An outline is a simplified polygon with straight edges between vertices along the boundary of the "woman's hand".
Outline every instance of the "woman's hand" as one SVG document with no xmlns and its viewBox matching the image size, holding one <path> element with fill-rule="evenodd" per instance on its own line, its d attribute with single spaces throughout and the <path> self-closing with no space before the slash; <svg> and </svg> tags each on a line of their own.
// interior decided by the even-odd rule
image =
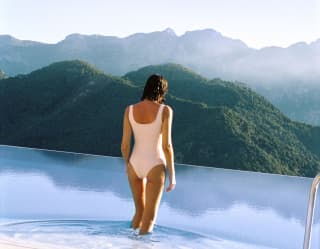
<svg viewBox="0 0 320 249">
<path fill-rule="evenodd" d="M 171 191 L 175 188 L 176 184 L 171 183 L 171 185 L 170 183 L 166 189 L 166 192 L 170 192 Z"/>
</svg>

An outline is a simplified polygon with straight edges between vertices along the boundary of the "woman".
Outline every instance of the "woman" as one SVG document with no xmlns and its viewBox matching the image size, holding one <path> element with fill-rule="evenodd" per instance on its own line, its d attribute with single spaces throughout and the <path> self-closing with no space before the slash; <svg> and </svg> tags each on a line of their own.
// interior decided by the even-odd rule
<svg viewBox="0 0 320 249">
<path fill-rule="evenodd" d="M 151 75 L 148 79 L 145 85 L 141 101 L 133 105 L 127 107 L 124 114 L 123 127 L 123 134 L 121 148 L 122 155 L 126 163 L 126 170 L 135 205 L 135 214 L 131 223 L 131 227 L 135 229 L 140 228 L 139 234 L 144 234 L 152 232 L 162 194 L 165 181 L 165 171 L 166 165 L 169 172 L 169 184 L 166 190 L 168 192 L 174 189 L 176 183 L 174 165 L 174 154 L 171 140 L 172 110 L 169 106 L 162 104 L 168 88 L 168 84 L 164 77 L 157 75 Z M 134 135 L 134 147 L 130 156 L 130 148 L 132 131 Z"/>
</svg>

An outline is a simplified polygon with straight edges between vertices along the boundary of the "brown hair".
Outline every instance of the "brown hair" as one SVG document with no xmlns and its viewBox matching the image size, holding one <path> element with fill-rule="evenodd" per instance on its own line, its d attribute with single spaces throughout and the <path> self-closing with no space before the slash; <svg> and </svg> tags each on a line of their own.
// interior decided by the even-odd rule
<svg viewBox="0 0 320 249">
<path fill-rule="evenodd" d="M 168 88 L 168 82 L 162 75 L 154 74 L 150 76 L 146 82 L 141 100 L 147 99 L 153 101 L 159 101 L 162 103 L 164 102 L 165 98 L 164 98 L 167 92 Z"/>
</svg>

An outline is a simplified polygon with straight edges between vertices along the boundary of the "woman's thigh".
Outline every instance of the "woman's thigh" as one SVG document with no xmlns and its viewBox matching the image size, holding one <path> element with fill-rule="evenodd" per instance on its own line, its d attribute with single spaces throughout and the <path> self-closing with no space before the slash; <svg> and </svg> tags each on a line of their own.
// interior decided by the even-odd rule
<svg viewBox="0 0 320 249">
<path fill-rule="evenodd" d="M 138 177 L 132 165 L 129 162 L 128 167 L 128 177 L 129 183 L 136 207 L 139 207 L 144 206 L 145 196 L 145 186 L 143 180 Z"/>
<path fill-rule="evenodd" d="M 157 165 L 151 169 L 147 176 L 146 191 L 146 207 L 149 206 L 150 208 L 154 208 L 157 209 L 158 205 L 159 205 L 162 194 L 163 189 L 165 180 L 165 166 L 161 164 L 162 165 Z"/>
</svg>

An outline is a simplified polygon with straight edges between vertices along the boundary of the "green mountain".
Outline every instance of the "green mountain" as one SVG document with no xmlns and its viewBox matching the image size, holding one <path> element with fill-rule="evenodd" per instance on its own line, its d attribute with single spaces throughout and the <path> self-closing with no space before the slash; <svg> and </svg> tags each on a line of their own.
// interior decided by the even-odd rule
<svg viewBox="0 0 320 249">
<path fill-rule="evenodd" d="M 0 122 L 0 143 L 98 154 L 120 156 L 123 111 L 127 105 L 139 101 L 144 82 L 151 73 L 161 73 L 169 80 L 169 93 L 166 101 L 174 110 L 173 138 L 175 150 L 175 161 L 179 162 L 200 165 L 294 175 L 313 176 L 320 170 L 320 128 L 291 121 L 261 96 L 241 84 L 230 83 L 219 79 L 209 80 L 179 65 L 169 64 L 145 67 L 135 72 L 131 72 L 120 78 L 104 74 L 83 61 L 67 61 L 56 63 L 26 75 L 0 80 L 0 111 L 2 118 Z"/>
<path fill-rule="evenodd" d="M 269 100 L 291 119 L 302 122 L 319 126 L 320 124 L 320 100 L 319 96 L 320 92 L 320 86 L 319 81 L 313 84 L 309 84 L 302 82 L 295 82 L 293 79 L 291 82 L 286 84 L 284 83 L 276 85 L 270 86 L 254 86 L 253 90 L 264 96 Z"/>
<path fill-rule="evenodd" d="M 138 33 L 122 38 L 111 36 L 71 34 L 56 44 L 49 44 L 17 39 L 9 35 L 0 35 L 0 68 L 10 76 L 29 73 L 34 70 L 48 65 L 54 62 L 79 59 L 87 61 L 108 73 L 119 76 L 131 71 L 149 65 L 173 62 L 184 65 L 209 78 L 217 77 L 232 81 L 240 81 L 245 82 L 258 93 L 264 96 L 291 119 L 316 125 L 320 125 L 320 88 L 319 84 L 320 78 L 319 62 L 320 54 L 320 39 L 309 43 L 299 42 L 285 48 L 271 46 L 259 49 L 250 48 L 245 43 L 238 39 L 234 39 L 225 36 L 216 30 L 208 29 L 189 31 L 182 35 L 176 35 L 171 28 L 165 30 L 147 33 Z"/>
</svg>

